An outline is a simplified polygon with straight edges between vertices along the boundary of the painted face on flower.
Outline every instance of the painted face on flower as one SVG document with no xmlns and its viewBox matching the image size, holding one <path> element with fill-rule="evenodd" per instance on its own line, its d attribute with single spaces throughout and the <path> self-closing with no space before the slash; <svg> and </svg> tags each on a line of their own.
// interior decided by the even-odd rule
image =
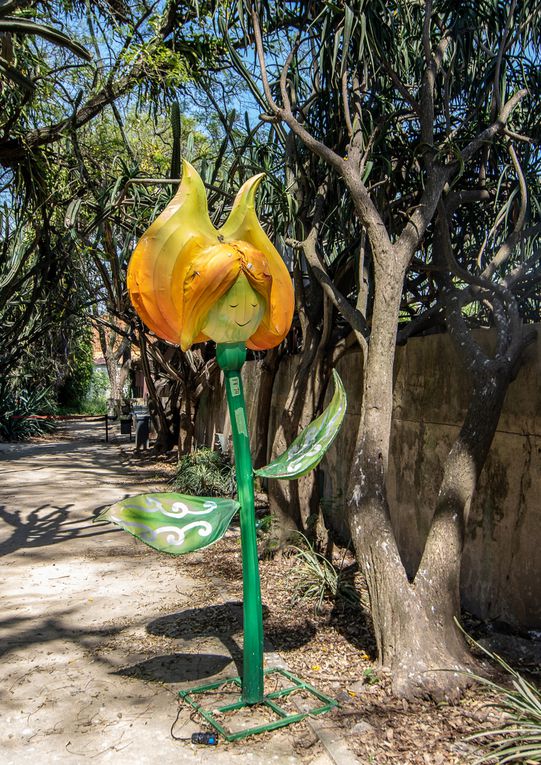
<svg viewBox="0 0 541 765">
<path fill-rule="evenodd" d="M 208 314 L 202 332 L 214 341 L 221 343 L 229 343 L 246 342 L 257 329 L 263 317 L 265 311 L 264 300 L 250 285 L 247 278 L 241 273 L 231 288 L 213 305 Z"/>
<path fill-rule="evenodd" d="M 132 303 L 147 326 L 162 338 L 187 349 L 194 343 L 211 339 L 219 343 L 245 342 L 249 348 L 260 350 L 277 346 L 288 332 L 292 319 L 294 303 L 292 283 L 285 264 L 259 224 L 254 207 L 255 191 L 263 175 L 256 176 L 245 183 L 236 197 L 229 218 L 218 231 L 209 219 L 204 185 L 193 167 L 184 161 L 182 183 L 175 197 L 142 237 L 133 254 L 128 267 L 128 289 Z"/>
</svg>

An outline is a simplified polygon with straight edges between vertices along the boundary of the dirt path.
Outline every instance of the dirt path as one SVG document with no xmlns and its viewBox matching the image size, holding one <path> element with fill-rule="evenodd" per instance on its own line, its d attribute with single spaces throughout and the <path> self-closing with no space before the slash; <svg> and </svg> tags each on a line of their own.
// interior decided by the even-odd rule
<svg viewBox="0 0 541 765">
<path fill-rule="evenodd" d="M 237 674 L 231 656 L 223 642 L 213 635 L 193 636 L 185 629 L 178 638 L 162 628 L 174 616 L 177 625 L 182 611 L 197 608 L 198 600 L 208 600 L 208 586 L 180 572 L 174 558 L 156 555 L 124 533 L 91 522 L 100 509 L 126 496 L 161 488 L 148 469 L 139 470 L 128 457 L 133 445 L 105 444 L 101 423 L 69 423 L 60 440 L 23 445 L 0 444 L 0 551 L 2 558 L 0 637 L 0 764 L 11 765 L 93 762 L 100 763 L 211 763 L 215 765 L 257 763 L 329 765 L 330 759 L 316 747 L 309 753 L 296 754 L 292 732 L 284 730 L 212 750 L 173 740 L 169 732 L 177 714 L 177 690 L 221 672 Z M 187 736 L 199 728 L 182 709 L 175 733 Z M 214 581 L 217 607 L 227 602 Z"/>
</svg>

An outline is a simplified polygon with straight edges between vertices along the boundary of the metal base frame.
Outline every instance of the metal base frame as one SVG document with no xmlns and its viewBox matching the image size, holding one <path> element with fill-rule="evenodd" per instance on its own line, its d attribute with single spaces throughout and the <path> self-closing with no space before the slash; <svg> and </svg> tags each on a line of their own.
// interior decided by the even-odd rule
<svg viewBox="0 0 541 765">
<path fill-rule="evenodd" d="M 280 668 L 272 668 L 264 672 L 265 677 L 274 674 L 278 674 L 288 679 L 292 684 L 288 687 L 266 694 L 258 704 L 247 704 L 239 694 L 239 701 L 223 706 L 205 710 L 192 696 L 221 689 L 230 684 L 237 686 L 240 694 L 242 688 L 242 679 L 238 677 L 231 678 L 179 692 L 179 697 L 190 705 L 227 741 L 232 742 L 250 736 L 277 729 L 302 720 L 309 716 L 319 715 L 339 706 L 338 702 L 322 693 L 309 684 L 296 677 L 288 671 Z M 215 714 L 223 715 L 229 712 L 234 712 L 244 708 L 250 708 L 254 709 L 262 706 L 266 707 L 276 714 L 278 719 L 266 724 L 236 731 L 231 731 L 225 728 L 223 724 L 216 719 Z M 292 714 L 288 714 L 277 702 L 298 691 L 304 691 L 322 703 L 310 710 Z"/>
</svg>

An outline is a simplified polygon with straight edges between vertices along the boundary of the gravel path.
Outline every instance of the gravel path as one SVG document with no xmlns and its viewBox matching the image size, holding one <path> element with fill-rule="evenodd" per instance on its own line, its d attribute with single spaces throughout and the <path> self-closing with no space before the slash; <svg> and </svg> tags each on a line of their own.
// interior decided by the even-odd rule
<svg viewBox="0 0 541 765">
<path fill-rule="evenodd" d="M 181 618 L 183 610 L 193 610 L 216 582 L 207 585 L 180 572 L 173 557 L 157 555 L 130 537 L 106 525 L 93 525 L 92 520 L 101 508 L 132 494 L 161 488 L 150 467 L 139 468 L 128 440 L 104 444 L 103 423 L 68 423 L 57 440 L 26 444 L 0 444 L 0 551 L 2 558 L 0 637 L 0 764 L 11 765 L 93 762 L 119 764 L 212 763 L 216 765 L 262 763 L 330 765 L 328 757 L 316 747 L 309 753 L 296 753 L 292 731 L 285 730 L 211 749 L 173 740 L 169 731 L 177 715 L 177 690 L 220 673 L 237 674 L 224 642 L 213 636 L 164 636 L 158 627 L 168 617 Z M 182 708 L 175 733 L 186 736 L 200 728 Z"/>
</svg>

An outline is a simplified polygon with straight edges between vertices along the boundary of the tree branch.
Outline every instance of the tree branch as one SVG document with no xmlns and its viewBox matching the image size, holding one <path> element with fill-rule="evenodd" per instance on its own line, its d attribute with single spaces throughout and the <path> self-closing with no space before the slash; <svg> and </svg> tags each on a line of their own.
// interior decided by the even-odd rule
<svg viewBox="0 0 541 765">
<path fill-rule="evenodd" d="M 465 162 L 471 158 L 482 145 L 491 139 L 500 132 L 502 132 L 513 110 L 518 104 L 529 92 L 525 89 L 521 89 L 514 94 L 503 106 L 496 120 L 488 127 L 484 130 L 463 149 L 461 153 L 462 162 Z"/>
<path fill-rule="evenodd" d="M 261 71 L 264 92 L 270 108 L 274 115 L 286 123 L 297 137 L 304 143 L 307 148 L 336 170 L 343 179 L 351 192 L 352 198 L 361 221 L 365 225 L 375 253 L 390 252 L 391 244 L 384 223 L 368 192 L 359 174 L 358 169 L 308 132 L 304 126 L 299 123 L 292 111 L 285 83 L 287 68 L 283 68 L 280 80 L 281 94 L 284 101 L 284 107 L 279 107 L 273 99 L 267 75 L 264 50 L 258 15 L 253 5 L 251 5 L 251 14 L 258 60 Z M 291 61 L 292 52 L 287 59 Z"/>
</svg>

